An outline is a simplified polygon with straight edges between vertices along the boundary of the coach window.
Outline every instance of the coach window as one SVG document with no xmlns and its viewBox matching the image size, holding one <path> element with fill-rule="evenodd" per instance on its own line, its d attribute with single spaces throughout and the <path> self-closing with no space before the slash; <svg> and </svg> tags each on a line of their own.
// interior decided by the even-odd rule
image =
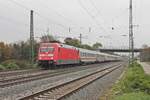
<svg viewBox="0 0 150 100">
<path fill-rule="evenodd" d="M 81 52 L 81 56 L 83 56 L 83 52 Z"/>
</svg>

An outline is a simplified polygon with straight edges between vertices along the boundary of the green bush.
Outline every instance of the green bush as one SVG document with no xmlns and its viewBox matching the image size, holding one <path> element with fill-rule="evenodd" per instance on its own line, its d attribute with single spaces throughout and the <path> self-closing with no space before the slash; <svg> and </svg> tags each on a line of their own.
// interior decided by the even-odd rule
<svg viewBox="0 0 150 100">
<path fill-rule="evenodd" d="M 19 66 L 15 63 L 8 63 L 6 66 L 7 69 L 19 69 Z"/>
<path fill-rule="evenodd" d="M 121 85 L 122 89 L 121 87 L 122 92 L 126 93 L 131 92 L 144 92 L 150 94 L 150 76 L 146 75 L 145 74 L 143 70 L 143 69 L 139 64 L 135 63 L 134 66 L 131 66 L 129 67 L 125 77 L 124 78 L 124 79 L 121 83 L 122 87 Z"/>
<path fill-rule="evenodd" d="M 7 61 L 3 61 L 1 64 L 4 66 L 6 66 L 10 63 L 14 63 L 16 61 L 12 60 L 6 60 Z"/>
<path fill-rule="evenodd" d="M 0 70 L 5 70 L 6 68 L 2 65 L 0 65 Z"/>
<path fill-rule="evenodd" d="M 125 74 L 118 84 L 116 84 L 113 88 L 114 93 L 119 96 L 120 94 L 120 98 L 126 97 L 125 96 L 124 94 L 130 94 L 134 93 L 132 94 L 140 93 L 145 95 L 150 95 L 150 80 L 150 76 L 145 74 L 143 69 L 141 65 L 137 63 L 134 63 L 134 65 L 130 65 L 125 73 Z M 117 100 L 128 100 L 129 98 L 127 99 L 114 99 Z M 145 100 L 150 100 L 150 96 L 149 97 L 149 99 L 143 99 Z M 144 100 L 142 99 L 137 99 L 138 100 Z M 137 100 L 135 99 L 133 99 L 133 100 Z M 132 100 L 131 98 L 130 100 Z M 129 96 L 130 98 L 130 95 Z"/>
<path fill-rule="evenodd" d="M 140 92 L 138 93 L 130 93 L 124 94 L 115 98 L 114 100 L 150 100 L 150 95 Z"/>
<path fill-rule="evenodd" d="M 12 60 L 9 60 L 2 62 L 2 64 L 5 68 L 6 69 L 19 69 L 19 66 L 15 63 L 16 62 Z"/>
<path fill-rule="evenodd" d="M 2 67 L 3 65 L 5 69 L 22 69 L 35 68 L 37 67 L 36 64 L 32 65 L 28 62 L 24 60 L 7 60 L 1 63 L 2 65 Z"/>
<path fill-rule="evenodd" d="M 16 60 L 15 63 L 21 68 L 30 68 L 31 66 L 32 65 L 28 62 L 23 60 Z"/>
</svg>

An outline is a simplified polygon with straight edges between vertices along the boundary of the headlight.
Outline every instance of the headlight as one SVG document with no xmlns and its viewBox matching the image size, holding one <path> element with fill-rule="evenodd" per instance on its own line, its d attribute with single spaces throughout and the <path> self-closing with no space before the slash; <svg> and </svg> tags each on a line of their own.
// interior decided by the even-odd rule
<svg viewBox="0 0 150 100">
<path fill-rule="evenodd" d="M 40 54 L 40 57 L 45 56 L 44 54 Z"/>
<path fill-rule="evenodd" d="M 48 54 L 48 56 L 53 56 L 53 54 Z"/>
<path fill-rule="evenodd" d="M 42 59 L 42 57 L 39 57 L 39 59 Z"/>
</svg>

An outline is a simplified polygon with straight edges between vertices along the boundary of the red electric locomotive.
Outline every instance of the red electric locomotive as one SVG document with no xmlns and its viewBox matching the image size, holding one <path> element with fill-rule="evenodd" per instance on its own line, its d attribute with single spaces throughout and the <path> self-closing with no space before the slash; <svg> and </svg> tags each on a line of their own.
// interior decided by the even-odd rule
<svg viewBox="0 0 150 100">
<path fill-rule="evenodd" d="M 80 63 L 80 61 L 79 50 L 77 48 L 63 44 L 59 43 L 41 43 L 39 48 L 38 59 L 39 65 L 45 66 L 46 68 L 50 67 L 54 67 L 56 65 L 61 65 L 76 64 Z"/>
</svg>

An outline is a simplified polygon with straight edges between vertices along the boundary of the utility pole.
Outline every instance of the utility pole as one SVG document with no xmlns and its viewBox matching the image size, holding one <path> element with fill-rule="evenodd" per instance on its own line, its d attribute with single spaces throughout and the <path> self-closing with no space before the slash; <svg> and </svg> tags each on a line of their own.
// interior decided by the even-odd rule
<svg viewBox="0 0 150 100">
<path fill-rule="evenodd" d="M 70 33 L 71 33 L 71 29 L 70 26 L 68 30 L 69 32 Z"/>
<path fill-rule="evenodd" d="M 132 3 L 133 5 L 132 0 L 130 0 L 130 2 L 129 9 L 130 7 L 129 16 L 129 51 L 130 49 L 129 58 L 129 63 L 132 63 L 133 65 L 134 55 L 134 43 L 133 30 L 133 8 Z"/>
<path fill-rule="evenodd" d="M 82 44 L 82 35 L 81 33 L 79 37 L 80 39 L 80 44 Z"/>
<path fill-rule="evenodd" d="M 47 31 L 47 35 L 49 35 L 50 31 L 48 26 Z"/>
<path fill-rule="evenodd" d="M 49 35 L 50 37 L 49 30 L 49 26 L 47 29 L 46 40 L 46 41 L 50 42 Z"/>
<path fill-rule="evenodd" d="M 34 30 L 33 17 L 33 10 L 31 10 L 30 13 L 30 51 L 31 49 L 30 54 L 30 58 L 32 65 L 34 62 Z"/>
<path fill-rule="evenodd" d="M 89 34 L 91 31 L 91 27 L 89 27 Z"/>
</svg>

